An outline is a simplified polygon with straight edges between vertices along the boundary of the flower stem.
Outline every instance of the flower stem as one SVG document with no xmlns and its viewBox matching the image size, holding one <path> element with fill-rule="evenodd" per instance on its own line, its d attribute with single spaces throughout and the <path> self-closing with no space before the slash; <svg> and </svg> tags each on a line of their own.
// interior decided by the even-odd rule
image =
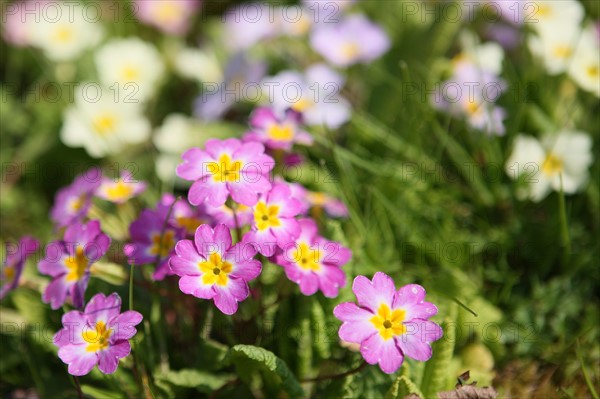
<svg viewBox="0 0 600 399">
<path fill-rule="evenodd" d="M 234 221 L 236 234 L 236 238 L 238 243 L 241 242 L 242 237 L 241 228 L 238 222 L 237 209 L 237 203 L 234 202 L 236 201 L 231 201 L 230 206 L 232 210 L 233 214 Z"/>
<path fill-rule="evenodd" d="M 79 377 L 74 375 L 72 376 L 75 386 L 76 390 L 78 394 L 78 398 L 80 399 L 84 399 L 84 395 L 82 391 L 79 379 Z"/>
<path fill-rule="evenodd" d="M 567 263 L 569 256 L 571 252 L 571 246 L 568 228 L 568 224 L 566 210 L 565 196 L 563 186 L 562 174 L 560 174 L 560 181 L 559 204 L 559 209 L 560 223 L 561 235 L 563 250 L 563 263 Z"/>
<path fill-rule="evenodd" d="M 360 371 L 368 365 L 367 361 L 363 361 L 359 366 L 346 372 L 337 374 L 320 376 L 312 378 L 299 379 L 303 383 L 310 382 L 316 382 L 326 380 L 343 378 L 356 373 Z"/>
</svg>

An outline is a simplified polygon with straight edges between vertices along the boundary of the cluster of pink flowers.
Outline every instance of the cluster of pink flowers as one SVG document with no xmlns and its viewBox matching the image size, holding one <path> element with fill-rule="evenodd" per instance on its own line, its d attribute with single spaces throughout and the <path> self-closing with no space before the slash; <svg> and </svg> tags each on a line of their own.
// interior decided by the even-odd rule
<svg viewBox="0 0 600 399">
<path fill-rule="evenodd" d="M 325 193 L 311 191 L 298 182 L 292 182 L 275 172 L 282 170 L 280 163 L 292 158 L 301 159 L 294 151 L 296 145 L 312 145 L 312 136 L 303 129 L 302 114 L 289 108 L 282 114 L 272 108 L 260 107 L 250 117 L 250 128 L 241 139 L 208 140 L 203 148 L 191 148 L 182 154 L 183 161 L 176 169 L 177 176 L 192 182 L 186 199 L 165 193 L 153 208 L 144 208 L 129 226 L 129 236 L 123 252 L 131 266 L 153 265 L 153 280 L 162 280 L 171 275 L 179 276 L 179 289 L 185 294 L 212 301 L 221 312 L 230 316 L 238 311 L 239 304 L 250 296 L 252 281 L 258 278 L 264 267 L 281 267 L 286 277 L 299 286 L 299 292 L 308 296 L 321 292 L 326 298 L 335 298 L 348 281 L 343 267 L 352 257 L 351 251 L 340 243 L 328 240 L 320 235 L 317 221 L 325 212 L 332 217 L 345 217 L 348 211 L 342 202 Z M 143 315 L 134 311 L 120 313 L 121 301 L 119 295 L 96 293 L 86 305 L 85 295 L 92 272 L 92 266 L 106 256 L 113 239 L 102 231 L 100 222 L 91 216 L 102 219 L 100 202 L 109 201 L 115 209 L 124 209 L 125 203 L 144 192 L 147 184 L 133 180 L 133 174 L 127 170 L 114 179 L 106 178 L 99 169 L 93 168 L 76 178 L 72 184 L 58 192 L 51 214 L 61 239 L 49 243 L 38 267 L 40 273 L 52 277 L 41 298 L 55 310 L 68 304 L 76 308 L 63 315 L 63 329 L 56 334 L 54 341 L 59 348 L 58 355 L 68 365 L 69 373 L 77 376 L 87 374 L 96 366 L 104 373 L 114 373 L 120 359 L 130 354 L 130 342 Z M 359 304 L 344 303 L 335 308 L 334 315 L 344 322 L 339 333 L 341 340 L 360 344 L 362 355 L 369 364 L 378 363 L 384 372 L 391 373 L 399 368 L 405 356 L 426 361 L 431 355 L 430 343 L 441 337 L 441 328 L 428 319 L 438 311 L 433 304 L 424 301 L 425 291 L 421 286 L 410 285 L 395 291 L 393 280 L 382 273 L 377 273 L 371 282 L 362 275 L 355 279 L 353 288 Z M 26 249 L 8 259 L 2 269 L 3 282 L 2 295 L 15 288 L 26 257 L 38 249 L 39 243 L 31 238 L 24 238 L 21 245 Z M 263 264 L 264 258 L 276 265 Z"/>
<path fill-rule="evenodd" d="M 136 311 L 120 312 L 121 300 L 117 293 L 113 293 L 107 297 L 101 293 L 96 294 L 86 305 L 85 294 L 91 275 L 92 266 L 108 253 L 112 240 L 102 229 L 99 220 L 91 218 L 94 199 L 103 200 L 120 206 L 145 191 L 147 184 L 135 180 L 131 171 L 125 169 L 115 180 L 103 175 L 100 169 L 92 168 L 76 177 L 71 185 L 58 191 L 50 216 L 61 239 L 48 243 L 45 248 L 44 256 L 38 263 L 38 272 L 51 278 L 42 295 L 43 302 L 49 303 L 52 309 L 58 309 L 69 304 L 77 309 L 64 314 L 62 320 L 64 328 L 55 335 L 54 342 L 59 348 L 58 355 L 68 366 L 69 373 L 76 376 L 88 374 L 96 364 L 103 373 L 109 374 L 115 372 L 120 358 L 127 357 L 132 350 L 129 341 L 136 333 L 135 325 L 141 323 L 142 315 Z M 39 249 L 39 241 L 25 236 L 14 248 L 7 246 L 7 257 L 2 267 L 2 285 L 0 299 L 17 287 L 26 259 Z M 131 229 L 138 233 L 133 225 Z"/>
<path fill-rule="evenodd" d="M 278 159 L 286 159 L 296 144 L 311 145 L 312 137 L 302 128 L 302 115 L 291 108 L 280 114 L 272 108 L 260 107 L 250 117 L 250 129 L 242 139 L 208 140 L 203 148 L 191 148 L 182 155 L 183 161 L 177 168 L 177 176 L 193 182 L 188 193 L 188 202 L 201 208 L 207 222 L 197 229 L 193 238 L 179 241 L 175 247 L 176 255 L 171 257 L 171 270 L 180 277 L 180 287 L 183 292 L 205 299 L 213 299 L 217 308 L 227 314 L 232 314 L 237 310 L 239 302 L 248 297 L 248 281 L 256 278 L 261 272 L 260 262 L 253 259 L 257 253 L 283 268 L 290 280 L 300 285 L 300 292 L 309 296 L 320 290 L 327 297 L 336 297 L 339 289 L 346 284 L 346 276 L 341 267 L 351 259 L 351 252 L 341 244 L 326 240 L 318 235 L 317 222 L 306 217 L 311 208 L 337 208 L 337 216 L 346 216 L 348 210 L 339 201 L 323 193 L 313 193 L 298 183 L 284 181 L 282 176 L 272 176 Z M 236 229 L 237 243 L 233 246 L 230 229 Z"/>
</svg>

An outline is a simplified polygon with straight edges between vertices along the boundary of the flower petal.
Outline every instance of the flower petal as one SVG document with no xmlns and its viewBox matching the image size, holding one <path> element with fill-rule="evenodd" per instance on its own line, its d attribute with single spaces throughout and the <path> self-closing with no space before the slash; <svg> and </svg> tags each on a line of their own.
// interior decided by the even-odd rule
<svg viewBox="0 0 600 399">
<path fill-rule="evenodd" d="M 382 371 L 389 374 L 396 372 L 402 364 L 404 357 L 402 353 L 397 347 L 394 339 L 385 340 L 378 334 L 373 334 L 361 343 L 360 351 L 367 363 L 372 364 L 378 363 Z"/>
<path fill-rule="evenodd" d="M 192 295 L 199 298 L 206 299 L 211 299 L 216 295 L 211 285 L 205 285 L 202 281 L 202 276 L 183 276 L 179 281 L 179 287 L 183 293 Z"/>
<path fill-rule="evenodd" d="M 354 281 L 352 289 L 357 298 L 357 301 L 360 306 L 369 308 L 372 312 L 376 312 L 381 304 L 384 303 L 391 307 L 394 298 L 395 288 L 393 280 L 387 275 L 381 272 L 376 272 L 372 281 L 363 276 L 357 276 Z"/>
<path fill-rule="evenodd" d="M 432 351 L 430 343 L 441 338 L 443 334 L 443 331 L 439 325 L 430 321 L 416 319 L 409 323 L 404 323 L 407 330 L 407 332 L 399 336 L 395 337 L 396 342 L 406 356 L 407 356 L 420 361 L 426 361 L 431 357 Z"/>
</svg>

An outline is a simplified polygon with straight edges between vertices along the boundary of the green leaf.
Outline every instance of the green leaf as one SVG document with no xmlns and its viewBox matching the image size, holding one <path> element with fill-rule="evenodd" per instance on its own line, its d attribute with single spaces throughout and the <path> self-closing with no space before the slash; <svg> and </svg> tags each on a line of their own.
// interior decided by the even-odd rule
<svg viewBox="0 0 600 399">
<path fill-rule="evenodd" d="M 451 387 L 447 386 L 450 379 L 448 373 L 453 354 L 456 337 L 455 329 L 456 323 L 452 321 L 452 318 L 446 318 L 442 324 L 442 328 L 444 332 L 444 337 L 432 344 L 433 356 L 426 364 L 421 384 L 421 388 L 425 398 L 436 397 L 437 392 Z"/>
<path fill-rule="evenodd" d="M 159 380 L 167 382 L 177 387 L 190 388 L 194 388 L 204 393 L 210 393 L 215 390 L 219 389 L 227 383 L 235 379 L 235 376 L 230 374 L 215 374 L 204 371 L 192 369 L 184 369 L 176 371 L 171 370 L 163 374 L 156 377 Z"/>
<path fill-rule="evenodd" d="M 316 355 L 322 359 L 329 359 L 331 355 L 329 340 L 326 333 L 327 323 L 325 313 L 321 305 L 318 301 L 314 300 L 312 304 L 311 312 L 312 322 L 315 329 L 314 346 Z"/>
<path fill-rule="evenodd" d="M 84 394 L 88 395 L 95 398 L 120 399 L 125 397 L 123 393 L 114 392 L 109 390 L 104 389 L 100 389 L 92 386 L 83 384 L 81 388 Z"/>
<path fill-rule="evenodd" d="M 271 352 L 262 348 L 250 345 L 236 345 L 229 350 L 228 358 L 235 366 L 242 379 L 249 384 L 252 370 L 260 370 L 266 381 L 275 381 L 278 389 L 282 389 L 286 391 L 291 398 L 299 398 L 304 396 L 304 392 L 296 378 L 291 372 L 285 362 Z"/>
<path fill-rule="evenodd" d="M 402 399 L 410 394 L 414 394 L 422 398 L 424 397 L 423 395 L 416 385 L 406 376 L 403 375 L 398 377 L 385 395 L 385 399 Z"/>
<path fill-rule="evenodd" d="M 110 284 L 115 285 L 123 285 L 127 279 L 127 274 L 121 265 L 111 262 L 100 261 L 92 264 L 90 271 L 93 276 L 98 278 Z"/>
</svg>

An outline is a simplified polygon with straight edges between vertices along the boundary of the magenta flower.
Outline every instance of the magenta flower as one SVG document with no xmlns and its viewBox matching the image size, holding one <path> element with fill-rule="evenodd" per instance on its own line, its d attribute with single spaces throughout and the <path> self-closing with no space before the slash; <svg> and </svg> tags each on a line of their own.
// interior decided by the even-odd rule
<svg viewBox="0 0 600 399">
<path fill-rule="evenodd" d="M 296 241 L 285 246 L 281 254 L 276 256 L 276 263 L 282 266 L 288 278 L 299 285 L 301 292 L 305 295 L 311 295 L 321 290 L 326 297 L 332 298 L 338 295 L 339 288 L 346 286 L 346 275 L 340 268 L 349 261 L 352 255 L 349 249 L 336 242 L 329 241 L 319 236 L 316 223 L 310 219 L 302 219 L 298 221 L 302 232 Z"/>
<path fill-rule="evenodd" d="M 100 371 L 105 374 L 112 374 L 117 370 L 119 359 L 130 355 L 131 347 L 129 341 L 137 332 L 135 326 L 141 322 L 143 317 L 139 312 L 133 311 L 120 312 L 121 306 L 121 299 L 118 294 L 114 293 L 107 297 L 100 293 L 93 296 L 86 306 L 84 312 L 76 310 L 65 313 L 62 318 L 63 327 L 54 337 L 53 342 L 59 348 L 58 353 L 59 358 L 68 365 L 68 371 L 71 375 L 80 376 L 88 374 L 97 364 Z"/>
<path fill-rule="evenodd" d="M 339 304 L 334 310 L 334 315 L 343 322 L 339 332 L 340 338 L 345 341 L 360 344 L 360 350 L 363 357 L 369 364 L 379 363 L 381 370 L 390 375 L 399 369 L 405 356 L 421 361 L 427 361 L 432 356 L 431 342 L 438 340 L 443 334 L 441 327 L 428 319 L 437 313 L 437 306 L 424 300 L 426 293 L 422 286 L 414 284 L 405 285 L 396 291 L 393 280 L 385 273 L 376 272 L 372 281 L 362 275 L 355 278 L 352 289 L 357 298 L 358 304 L 350 302 Z"/>
<path fill-rule="evenodd" d="M 140 21 L 153 26 L 166 33 L 177 35 L 183 35 L 189 30 L 191 19 L 197 11 L 200 5 L 200 0 L 135 0 L 134 5 L 134 10 Z"/>
<path fill-rule="evenodd" d="M 100 185 L 102 176 L 102 172 L 98 168 L 93 168 L 76 177 L 72 184 L 58 191 L 54 204 L 50 212 L 50 217 L 55 223 L 57 227 L 64 227 L 76 222 L 80 222 L 86 217 L 91 204 L 91 200 L 96 190 Z"/>
<path fill-rule="evenodd" d="M 214 220 L 216 224 L 223 224 L 231 229 L 238 227 L 243 227 L 252 223 L 253 217 L 253 213 L 252 208 L 241 204 L 237 204 L 235 215 L 232 209 L 226 205 L 214 208 L 209 206 L 206 207 L 206 211 Z M 236 218 L 237 220 L 237 226 L 236 225 Z"/>
<path fill-rule="evenodd" d="M 362 15 L 350 15 L 337 24 L 320 24 L 312 33 L 310 42 L 313 49 L 324 57 L 327 61 L 336 66 L 345 67 L 359 62 L 366 63 L 370 62 L 378 58 L 390 48 L 390 40 L 382 28 Z"/>
<path fill-rule="evenodd" d="M 313 141 L 312 136 L 301 128 L 302 122 L 302 115 L 298 112 L 291 109 L 286 110 L 283 117 L 278 117 L 273 109 L 269 107 L 258 107 L 252 114 L 250 118 L 250 124 L 251 130 L 245 133 L 243 137 L 244 141 L 257 141 L 263 143 L 268 149 L 282 149 L 287 151 L 291 150 L 293 144 L 311 145 Z"/>
<path fill-rule="evenodd" d="M 100 221 L 94 220 L 84 224 L 76 222 L 66 229 L 63 240 L 50 243 L 46 249 L 45 258 L 39 262 L 38 268 L 41 274 L 50 275 L 53 279 L 44 291 L 42 298 L 45 303 L 49 303 L 54 310 L 65 304 L 66 298 L 70 297 L 74 307 L 81 308 L 84 303 L 84 293 L 87 287 L 90 274 L 90 266 L 106 253 L 112 240 L 100 230 Z"/>
<path fill-rule="evenodd" d="M 176 256 L 171 257 L 170 264 L 172 271 L 180 277 L 179 286 L 182 292 L 204 299 L 213 299 L 216 306 L 223 314 L 231 315 L 237 311 L 239 302 L 247 298 L 249 294 L 248 281 L 256 278 L 261 273 L 261 263 L 253 258 L 256 254 L 256 250 L 253 246 L 240 243 L 233 246 L 230 230 L 224 225 L 218 225 L 213 229 L 207 225 L 202 225 L 197 229 L 194 240 L 181 240 L 175 246 Z"/>
<path fill-rule="evenodd" d="M 260 253 L 266 256 L 273 256 L 277 247 L 284 248 L 286 244 L 294 241 L 300 233 L 300 226 L 295 218 L 300 212 L 302 208 L 301 204 L 296 198 L 292 197 L 291 190 L 287 184 L 275 183 L 272 189 L 269 193 L 262 195 L 253 209 L 253 225 L 252 230 L 245 234 L 243 241 L 254 245 Z"/>
<path fill-rule="evenodd" d="M 0 271 L 0 282 L 1 286 L 0 291 L 0 300 L 17 287 L 27 257 L 36 252 L 39 248 L 39 241 L 31 237 L 27 236 L 22 238 L 17 244 L 8 242 L 6 244 L 6 258 L 2 264 L 2 268 Z"/>
<path fill-rule="evenodd" d="M 193 236 L 197 228 L 203 224 L 212 224 L 212 218 L 206 211 L 205 206 L 201 205 L 194 207 L 190 205 L 188 201 L 184 199 L 179 199 L 173 206 L 169 219 L 169 223 L 175 227 L 180 228 L 185 230 L 186 235 Z M 171 206 L 175 200 L 175 197 L 169 193 L 165 193 L 157 205 L 157 211 L 164 213 L 165 217 L 168 213 Z"/>
<path fill-rule="evenodd" d="M 191 148 L 182 155 L 184 162 L 177 167 L 177 176 L 187 180 L 194 181 L 188 193 L 188 200 L 193 205 L 200 205 L 206 200 L 207 205 L 218 207 L 225 203 L 229 195 L 237 202 L 249 206 L 255 205 L 258 199 L 259 194 L 268 192 L 272 187 L 268 176 L 274 165 L 273 159 L 264 153 L 264 145 L 255 142 L 243 143 L 237 139 L 229 139 L 223 140 L 211 139 L 206 142 L 206 151 L 196 148 Z"/>
<path fill-rule="evenodd" d="M 146 188 L 146 183 L 135 179 L 132 172 L 126 170 L 122 172 L 120 177 L 116 179 L 107 178 L 103 178 L 100 187 L 96 190 L 96 195 L 101 198 L 119 204 L 127 202 L 130 199 L 144 192 Z"/>
<path fill-rule="evenodd" d="M 144 209 L 138 218 L 131 224 L 129 229 L 132 242 L 124 247 L 124 251 L 130 264 L 138 265 L 149 264 L 156 264 L 157 266 L 152 276 L 154 280 L 163 280 L 171 272 L 168 264 L 169 258 L 173 255 L 176 242 L 185 237 L 185 230 L 174 225 L 171 218 L 167 222 L 168 207 L 159 206 L 157 210 L 149 209 Z"/>
<path fill-rule="evenodd" d="M 306 200 L 312 209 L 312 213 L 320 214 L 323 209 L 329 216 L 334 217 L 348 217 L 348 210 L 345 204 L 341 201 L 325 193 L 321 192 L 312 192 L 310 191 L 306 193 Z"/>
</svg>

